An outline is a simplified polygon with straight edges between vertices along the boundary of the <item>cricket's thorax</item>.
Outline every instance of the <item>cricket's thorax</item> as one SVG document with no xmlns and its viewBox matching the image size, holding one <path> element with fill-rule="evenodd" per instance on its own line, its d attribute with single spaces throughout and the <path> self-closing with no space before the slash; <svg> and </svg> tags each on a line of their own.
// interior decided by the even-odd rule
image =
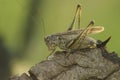
<svg viewBox="0 0 120 80">
<path fill-rule="evenodd" d="M 58 33 L 51 35 L 47 36 L 45 39 L 46 44 L 50 50 L 53 50 L 57 48 L 55 47 L 59 47 L 59 48 L 64 50 L 73 49 L 81 49 L 90 47 L 94 47 L 96 44 L 96 40 L 90 37 L 86 36 L 83 42 L 82 40 L 82 43 L 78 43 L 75 47 L 71 47 L 71 48 L 66 45 L 69 45 L 81 32 L 85 29 L 81 29 L 79 30 L 75 30 L 69 31 L 62 33 Z"/>
</svg>

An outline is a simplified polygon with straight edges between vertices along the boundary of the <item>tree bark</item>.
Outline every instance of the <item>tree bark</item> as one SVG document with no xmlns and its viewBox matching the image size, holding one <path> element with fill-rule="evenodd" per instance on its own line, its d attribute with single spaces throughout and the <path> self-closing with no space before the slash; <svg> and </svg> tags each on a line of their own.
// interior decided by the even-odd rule
<svg viewBox="0 0 120 80">
<path fill-rule="evenodd" d="M 120 59 L 115 52 L 110 53 L 104 48 L 94 48 L 96 49 L 92 49 L 76 50 L 69 53 L 65 51 L 59 51 L 55 52 L 54 57 L 52 57 L 48 60 L 45 60 L 37 64 L 31 68 L 30 67 L 29 74 L 31 75 L 26 75 L 28 74 L 24 73 L 20 76 L 15 76 L 10 78 L 10 80 L 120 80 Z"/>
</svg>

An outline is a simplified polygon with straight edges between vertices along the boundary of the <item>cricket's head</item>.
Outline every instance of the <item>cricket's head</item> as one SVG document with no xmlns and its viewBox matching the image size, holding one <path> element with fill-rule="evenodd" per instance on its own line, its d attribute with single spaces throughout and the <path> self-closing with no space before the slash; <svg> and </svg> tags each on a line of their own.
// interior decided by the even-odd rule
<svg viewBox="0 0 120 80">
<path fill-rule="evenodd" d="M 57 46 L 58 40 L 57 36 L 53 35 L 48 35 L 50 36 L 46 36 L 44 39 L 45 42 L 49 50 L 55 50 L 56 46 Z"/>
</svg>

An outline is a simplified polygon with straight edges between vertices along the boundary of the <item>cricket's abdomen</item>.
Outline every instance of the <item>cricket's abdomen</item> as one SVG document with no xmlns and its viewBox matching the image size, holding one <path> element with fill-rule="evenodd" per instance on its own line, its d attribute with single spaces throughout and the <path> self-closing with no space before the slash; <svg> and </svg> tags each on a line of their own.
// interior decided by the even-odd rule
<svg viewBox="0 0 120 80">
<path fill-rule="evenodd" d="M 78 44 L 79 45 L 81 45 L 77 48 L 79 49 L 92 48 L 96 48 L 97 42 L 94 38 L 88 37 L 86 37 L 83 42 Z"/>
</svg>

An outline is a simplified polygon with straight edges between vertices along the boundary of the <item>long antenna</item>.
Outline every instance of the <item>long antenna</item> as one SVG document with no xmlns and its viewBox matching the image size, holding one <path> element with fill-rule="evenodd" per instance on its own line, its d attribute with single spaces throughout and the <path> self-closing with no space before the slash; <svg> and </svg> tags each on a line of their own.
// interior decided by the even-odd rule
<svg viewBox="0 0 120 80">
<path fill-rule="evenodd" d="M 44 37 L 44 39 L 46 35 L 45 32 L 46 34 L 45 30 L 45 26 L 44 19 L 42 17 L 41 20 L 43 24 L 43 29 Z"/>
</svg>

